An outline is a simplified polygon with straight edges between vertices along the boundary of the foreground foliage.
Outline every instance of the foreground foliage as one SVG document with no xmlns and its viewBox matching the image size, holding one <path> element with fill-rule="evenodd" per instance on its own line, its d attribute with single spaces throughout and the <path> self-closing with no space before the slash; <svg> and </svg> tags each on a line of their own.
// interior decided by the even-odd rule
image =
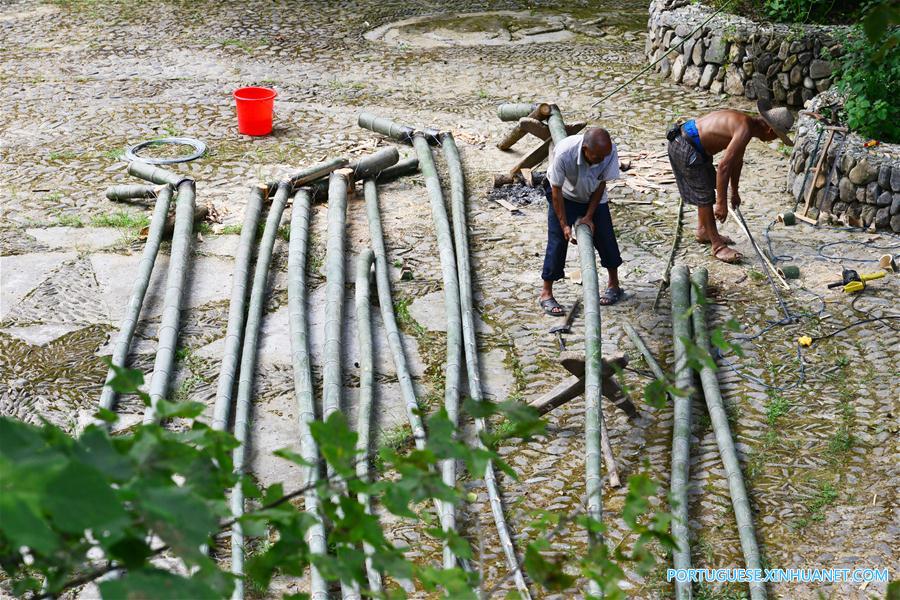
<svg viewBox="0 0 900 600">
<path fill-rule="evenodd" d="M 404 453 L 384 448 L 380 457 L 391 476 L 370 484 L 356 476 L 357 437 L 339 412 L 312 426 L 312 433 L 335 477 L 318 482 L 317 489 L 328 530 L 329 555 L 311 554 L 304 538 L 314 518 L 293 503 L 305 490 L 285 490 L 281 483 L 261 489 L 249 478 L 233 475 L 231 456 L 237 442 L 231 434 L 215 430 L 197 420 L 204 407 L 200 403 L 158 403 L 161 418 L 171 420 L 170 427 L 140 424 L 112 436 L 108 430 L 117 416 L 102 409 L 97 416 L 107 422 L 89 426 L 75 438 L 49 423 L 39 427 L 0 417 L 0 563 L 17 596 L 48 598 L 90 582 L 97 582 L 103 598 L 228 598 L 236 580 L 213 557 L 218 547 L 226 548 L 231 527 L 238 521 L 247 537 L 267 540 L 247 562 L 246 580 L 257 590 L 266 590 L 276 574 L 301 576 L 312 563 L 329 582 L 356 582 L 364 590 L 367 585 L 363 544 L 372 547 L 371 564 L 390 582 L 381 597 L 406 597 L 395 581 L 414 580 L 419 588 L 453 597 L 476 597 L 482 589 L 476 573 L 412 563 L 387 539 L 377 516 L 367 513 L 357 494 L 364 493 L 386 512 L 424 524 L 429 535 L 446 540 L 457 556 L 474 559 L 470 546 L 456 531 L 443 532 L 430 510 L 433 498 L 457 504 L 463 500 L 463 491 L 443 484 L 437 464 L 452 458 L 464 464 L 470 473 L 483 473 L 489 459 L 511 476 L 515 475 L 493 450 L 498 440 L 485 433 L 483 448 L 456 439 L 456 432 L 443 410 L 427 419 L 429 437 L 425 447 Z M 525 570 L 532 581 L 546 590 L 573 591 L 586 579 L 598 582 L 608 598 L 624 597 L 617 585 L 627 562 L 643 573 L 654 565 L 651 541 L 671 549 L 668 513 L 651 513 L 648 498 L 658 493 L 658 485 L 642 474 L 631 477 L 622 516 L 633 534 L 612 550 L 602 543 L 580 557 L 549 552 L 551 539 L 569 526 L 602 532 L 604 527 L 583 514 L 543 513 L 535 517 L 536 540 L 523 549 Z M 467 402 L 466 411 L 476 417 L 503 416 L 509 423 L 507 434 L 526 439 L 543 431 L 543 424 L 531 409 L 512 403 L 495 404 Z M 112 384 L 121 394 L 138 394 L 144 378 L 136 371 L 117 369 Z M 227 492 L 238 483 L 253 506 L 236 521 L 230 515 Z M 275 453 L 303 469 L 304 461 L 292 450 Z M 340 477 L 347 486 L 332 485 Z"/>
</svg>

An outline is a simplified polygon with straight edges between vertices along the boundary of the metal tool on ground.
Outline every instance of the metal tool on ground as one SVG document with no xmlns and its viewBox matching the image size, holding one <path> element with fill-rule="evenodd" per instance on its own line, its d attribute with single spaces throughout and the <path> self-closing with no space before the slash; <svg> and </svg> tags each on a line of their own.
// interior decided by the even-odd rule
<svg viewBox="0 0 900 600">
<path fill-rule="evenodd" d="M 581 299 L 577 299 L 572 306 L 566 315 L 564 323 L 554 327 L 549 330 L 549 333 L 556 334 L 561 352 L 565 352 L 565 342 L 562 336 L 563 333 L 570 333 L 572 324 L 575 316 L 581 304 Z"/>
<path fill-rule="evenodd" d="M 863 291 L 866 287 L 866 282 L 886 277 L 886 271 L 882 270 L 871 273 L 865 273 L 861 274 L 852 269 L 844 269 L 842 272 L 842 277 L 841 281 L 831 283 L 826 286 L 830 289 L 842 286 L 844 293 L 857 293 Z"/>
</svg>

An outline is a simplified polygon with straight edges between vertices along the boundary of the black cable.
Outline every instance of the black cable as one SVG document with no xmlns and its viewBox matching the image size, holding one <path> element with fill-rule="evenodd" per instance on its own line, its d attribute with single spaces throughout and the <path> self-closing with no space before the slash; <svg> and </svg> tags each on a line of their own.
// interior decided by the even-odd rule
<svg viewBox="0 0 900 600">
<path fill-rule="evenodd" d="M 865 319 L 852 323 L 833 332 L 831 332 L 823 336 L 813 337 L 812 341 L 819 341 L 830 338 L 846 330 L 866 323 L 878 321 L 884 321 L 892 319 L 900 319 L 900 315 L 881 317 L 876 317 Z"/>
</svg>

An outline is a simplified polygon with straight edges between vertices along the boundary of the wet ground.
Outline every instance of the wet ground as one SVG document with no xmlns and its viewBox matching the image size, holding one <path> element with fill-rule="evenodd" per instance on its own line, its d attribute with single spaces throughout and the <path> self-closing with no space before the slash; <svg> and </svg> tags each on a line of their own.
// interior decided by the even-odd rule
<svg viewBox="0 0 900 600">
<path fill-rule="evenodd" d="M 108 184 L 130 182 L 118 154 L 127 145 L 162 135 L 196 136 L 211 146 L 207 158 L 177 168 L 197 178 L 199 200 L 214 204 L 223 221 L 198 234 L 184 319 L 176 396 L 212 403 L 227 314 L 232 257 L 249 185 L 328 157 L 364 155 L 386 142 L 354 124 L 360 109 L 454 131 L 466 169 L 477 300 L 485 324 L 479 335 L 488 390 L 495 397 L 532 398 L 564 377 L 550 319 L 536 309 L 547 220 L 543 201 L 520 202 L 513 213 L 488 198 L 493 174 L 507 169 L 537 142 L 526 138 L 509 154 L 493 147 L 510 126 L 497 120 L 494 107 L 502 101 L 555 100 L 569 120 L 588 120 L 609 128 L 622 153 L 664 152 L 663 128 L 674 118 L 726 105 L 749 110 L 749 102 L 683 89 L 648 73 L 594 110 L 590 105 L 641 68 L 645 10 L 640 2 L 455 2 L 452 11 L 440 2 L 162 2 L 59 0 L 3 3 L 0 86 L 6 99 L 0 159 L 4 173 L 0 225 L 0 411 L 34 422 L 42 417 L 75 431 L 94 411 L 104 373 L 100 357 L 109 353 L 140 255 L 139 230 L 150 211 L 110 204 L 102 194 Z M 720 359 L 720 376 L 743 464 L 765 562 L 772 567 L 859 567 L 898 568 L 898 336 L 889 321 L 861 324 L 796 352 L 798 335 L 820 336 L 870 316 L 896 315 L 897 276 L 877 281 L 857 300 L 825 287 L 845 267 L 870 270 L 879 254 L 899 251 L 896 237 L 780 224 L 771 229 L 773 252 L 802 269 L 785 298 L 801 321 L 743 342 L 745 356 Z M 379 188 L 388 251 L 395 266 L 394 296 L 405 308 L 405 342 L 424 403 L 439 398 L 442 343 L 440 263 L 422 180 L 411 177 Z M 604 353 L 633 352 L 622 331 L 625 320 L 635 324 L 664 362 L 670 359 L 671 333 L 667 294 L 656 311 L 652 306 L 670 244 L 678 204 L 674 186 L 665 182 L 643 195 L 623 186 L 612 190 L 612 212 L 625 263 L 620 269 L 627 300 L 602 312 Z M 528 444 L 510 441 L 501 450 L 520 478 L 501 480 L 506 506 L 519 547 L 530 537 L 529 514 L 536 509 L 577 510 L 583 501 L 583 403 L 574 401 L 550 414 L 548 436 Z M 296 480 L 297 474 L 267 455 L 298 440 L 287 341 L 285 276 L 287 244 L 278 241 L 264 327 L 254 409 L 253 468 L 263 481 Z M 740 549 L 720 460 L 701 398 L 694 404 L 690 504 L 693 562 L 698 566 L 741 566 Z M 780 319 L 779 306 L 744 237 L 732 221 L 724 227 L 748 258 L 742 266 L 713 263 L 691 235 L 696 214 L 687 209 L 685 233 L 675 261 L 710 268 L 714 323 L 736 319 L 751 336 Z M 645 470 L 667 486 L 672 413 L 643 406 L 639 391 L 632 392 L 642 417 L 632 422 L 608 405 L 605 410 L 621 476 Z M 794 204 L 784 187 L 787 159 L 779 149 L 755 141 L 748 150 L 742 180 L 745 215 L 759 243 L 775 214 Z M 274 135 L 254 140 L 237 134 L 230 91 L 253 83 L 278 89 Z M 490 512 L 482 486 L 469 482 L 479 499 L 463 509 L 463 528 L 473 539 L 483 533 L 482 565 L 489 586 L 506 574 L 500 550 L 492 545 Z M 151 370 L 162 295 L 163 256 L 157 268 L 133 352 L 132 366 Z M 402 419 L 393 367 L 383 345 L 376 345 L 382 440 L 395 438 Z M 312 346 L 318 356 L 321 346 L 326 205 L 313 212 Z M 450 12 L 531 10 L 524 33 L 506 24 L 510 42 L 533 36 L 529 43 L 477 43 L 503 35 L 497 17 L 466 19 L 463 43 L 455 43 Z M 768 588 L 773 597 L 883 598 L 884 586 L 780 584 Z M 628 571 L 628 596 L 661 599 L 671 594 L 662 565 L 647 578 Z M 392 523 L 392 535 L 414 547 L 420 560 L 436 560 L 440 545 L 418 529 Z M 361 251 L 369 240 L 364 208 L 358 199 L 348 209 L 348 255 Z M 431 14 L 442 14 L 437 33 L 417 22 L 388 39 L 370 41 L 363 36 L 379 27 Z M 607 489 L 604 499 L 610 544 L 619 543 L 626 529 L 618 513 L 625 491 Z M 346 408 L 351 414 L 357 377 L 353 344 L 347 343 Z M 581 532 L 565 530 L 553 542 L 559 552 L 575 553 L 587 542 Z M 567 278 L 556 287 L 558 300 L 569 305 L 582 291 Z M 740 598 L 738 588 L 705 588 L 700 598 Z M 582 323 L 578 320 L 567 345 L 578 351 Z M 141 406 L 122 404 L 125 420 L 138 418 Z M 629 372 L 627 382 L 635 391 L 646 381 Z M 284 581 L 284 589 L 303 589 L 305 581 Z M 400 281 L 400 267 L 408 267 L 414 277 Z M 578 268 L 573 251 L 567 267 Z"/>
</svg>

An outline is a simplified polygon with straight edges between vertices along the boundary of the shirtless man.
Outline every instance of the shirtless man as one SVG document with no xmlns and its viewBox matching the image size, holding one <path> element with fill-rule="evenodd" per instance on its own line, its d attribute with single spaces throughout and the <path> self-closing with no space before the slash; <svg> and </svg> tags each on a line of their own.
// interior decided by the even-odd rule
<svg viewBox="0 0 900 600">
<path fill-rule="evenodd" d="M 730 109 L 715 111 L 695 120 L 690 120 L 679 126 L 672 126 L 666 135 L 669 140 L 668 153 L 680 194 L 684 201 L 698 207 L 697 242 L 711 244 L 713 257 L 728 263 L 738 262 L 743 255 L 728 246 L 733 240 L 718 233 L 716 220 L 724 223 L 728 215 L 727 188 L 731 186 L 731 205 L 734 209 L 740 205 L 739 184 L 745 149 L 752 138 L 769 141 L 779 138 L 789 146 L 794 146 L 787 134 L 793 124 L 793 117 L 787 108 L 773 108 L 770 102 L 760 100 L 757 104 L 760 116 L 752 116 Z M 724 150 L 724 154 L 717 167 L 713 167 L 712 156 Z"/>
</svg>

